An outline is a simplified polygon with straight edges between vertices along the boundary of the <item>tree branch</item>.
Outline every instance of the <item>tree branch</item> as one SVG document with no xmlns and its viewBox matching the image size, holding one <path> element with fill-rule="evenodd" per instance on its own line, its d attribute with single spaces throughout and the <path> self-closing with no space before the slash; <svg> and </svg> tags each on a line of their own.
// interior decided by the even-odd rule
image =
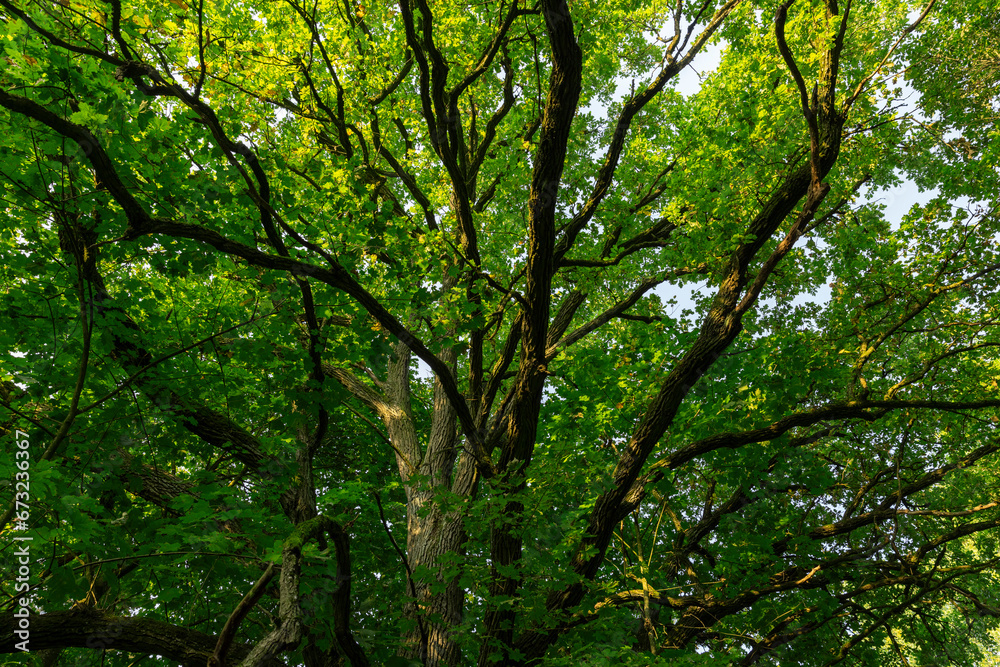
<svg viewBox="0 0 1000 667">
<path fill-rule="evenodd" d="M 31 614 L 29 618 L 30 637 L 28 646 L 32 652 L 49 649 L 82 648 L 97 650 L 109 649 L 145 655 L 160 655 L 188 667 L 204 667 L 212 654 L 216 643 L 215 638 L 201 632 L 149 618 L 113 616 L 93 609 L 79 609 L 72 611 Z M 14 633 L 19 626 L 12 612 L 0 614 L 0 653 L 20 652 L 14 645 L 22 640 Z M 241 644 L 234 644 L 230 651 L 232 659 L 241 660 L 249 655 L 251 649 Z M 285 662 L 272 658 L 257 664 L 268 667 L 285 667 Z"/>
</svg>

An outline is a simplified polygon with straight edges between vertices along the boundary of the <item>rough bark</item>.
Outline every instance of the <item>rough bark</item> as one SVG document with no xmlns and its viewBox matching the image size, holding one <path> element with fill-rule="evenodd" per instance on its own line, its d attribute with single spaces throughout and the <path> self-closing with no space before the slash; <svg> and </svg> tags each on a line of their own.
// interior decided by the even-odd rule
<svg viewBox="0 0 1000 667">
<path fill-rule="evenodd" d="M 115 616 L 91 609 L 29 615 L 30 638 L 29 648 L 32 652 L 48 649 L 81 648 L 118 650 L 147 655 L 160 655 L 188 667 L 204 667 L 215 648 L 216 638 L 198 631 L 147 618 Z M 0 653 L 18 653 L 14 645 L 21 640 L 13 633 L 19 622 L 10 611 L 0 616 Z M 235 665 L 250 653 L 250 648 L 242 644 L 233 644 L 228 665 Z M 287 664 L 277 659 L 271 659 L 260 664 L 270 667 L 280 667 Z"/>
</svg>

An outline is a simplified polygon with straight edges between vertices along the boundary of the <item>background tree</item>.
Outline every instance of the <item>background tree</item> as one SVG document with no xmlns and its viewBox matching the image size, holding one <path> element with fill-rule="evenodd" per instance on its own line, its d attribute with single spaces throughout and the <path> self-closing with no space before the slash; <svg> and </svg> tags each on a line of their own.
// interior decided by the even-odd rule
<svg viewBox="0 0 1000 667">
<path fill-rule="evenodd" d="M 6 537 L 25 527 L 33 538 L 31 646 L 45 663 L 125 665 L 164 659 L 183 664 L 303 665 L 854 664 L 977 664 L 997 627 L 997 287 L 996 163 L 996 72 L 987 50 L 996 11 L 955 1 L 918 6 L 886 1 L 524 2 L 366 4 L 328 1 L 0 2 L 3 13 L 2 141 L 4 334 L 4 432 L 25 431 L 32 448 L 30 521 L 16 521 L 13 484 L 4 491 Z M 941 195 L 892 224 L 874 195 L 906 177 Z M 675 90 L 678 75 L 714 40 L 726 43 L 719 68 L 689 97 Z M 1 649 L 13 653 L 14 577 L 6 577 Z M 904 106 L 907 82 L 921 106 Z"/>
</svg>

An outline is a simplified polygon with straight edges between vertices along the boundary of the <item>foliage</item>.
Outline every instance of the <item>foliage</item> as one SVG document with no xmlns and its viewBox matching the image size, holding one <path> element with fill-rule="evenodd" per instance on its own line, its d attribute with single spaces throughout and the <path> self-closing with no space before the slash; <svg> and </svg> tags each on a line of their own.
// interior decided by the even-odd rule
<svg viewBox="0 0 1000 667">
<path fill-rule="evenodd" d="M 389 4 L 291 0 L 1 1 L 3 62 L 0 68 L 0 286 L 4 356 L 0 361 L 5 572 L 17 572 L 15 537 L 30 536 L 30 594 L 5 574 L 0 650 L 16 653 L 16 610 L 27 603 L 38 664 L 130 665 L 142 660 L 205 665 L 795 665 L 993 665 L 998 633 L 998 298 L 997 13 L 991 2 L 707 0 L 699 4 L 647 0 Z M 905 180 L 934 194 L 895 219 L 883 194 Z M 715 45 L 721 60 L 694 93 L 677 83 Z"/>
</svg>

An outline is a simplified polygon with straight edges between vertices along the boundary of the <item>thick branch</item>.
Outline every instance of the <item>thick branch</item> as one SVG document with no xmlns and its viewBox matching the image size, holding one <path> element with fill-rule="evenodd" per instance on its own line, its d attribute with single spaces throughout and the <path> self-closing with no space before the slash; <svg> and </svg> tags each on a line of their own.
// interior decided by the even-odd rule
<svg viewBox="0 0 1000 667">
<path fill-rule="evenodd" d="M 301 572 L 302 550 L 306 543 L 328 534 L 334 539 L 338 558 L 338 580 L 343 575 L 346 580 L 337 582 L 343 587 L 349 582 L 349 556 L 347 552 L 346 535 L 340 525 L 325 516 L 320 515 L 298 525 L 284 543 L 282 553 L 282 562 L 280 578 L 279 625 L 253 648 L 243 663 L 241 667 L 260 667 L 266 665 L 283 651 L 296 646 L 303 636 L 302 615 L 299 593 L 299 583 Z M 367 666 L 367 660 L 353 639 L 344 616 L 346 606 L 349 614 L 349 600 L 343 600 L 343 591 L 339 589 L 336 598 L 337 611 L 335 621 L 338 639 L 343 647 L 345 642 L 354 652 L 352 658 L 358 666 Z M 349 596 L 349 586 L 346 590 Z"/>
<path fill-rule="evenodd" d="M 212 654 L 216 643 L 215 638 L 201 632 L 149 618 L 113 616 L 91 609 L 85 608 L 72 611 L 30 615 L 28 649 L 33 652 L 49 649 L 84 648 L 95 650 L 111 649 L 144 655 L 159 655 L 188 667 L 204 667 Z M 19 626 L 11 611 L 0 616 L 0 653 L 12 653 L 19 652 L 15 645 L 22 640 L 13 633 Z M 232 645 L 230 653 L 232 659 L 241 660 L 249 654 L 250 648 L 241 644 Z M 281 667 L 286 664 L 274 658 L 260 663 L 269 667 Z"/>
</svg>

